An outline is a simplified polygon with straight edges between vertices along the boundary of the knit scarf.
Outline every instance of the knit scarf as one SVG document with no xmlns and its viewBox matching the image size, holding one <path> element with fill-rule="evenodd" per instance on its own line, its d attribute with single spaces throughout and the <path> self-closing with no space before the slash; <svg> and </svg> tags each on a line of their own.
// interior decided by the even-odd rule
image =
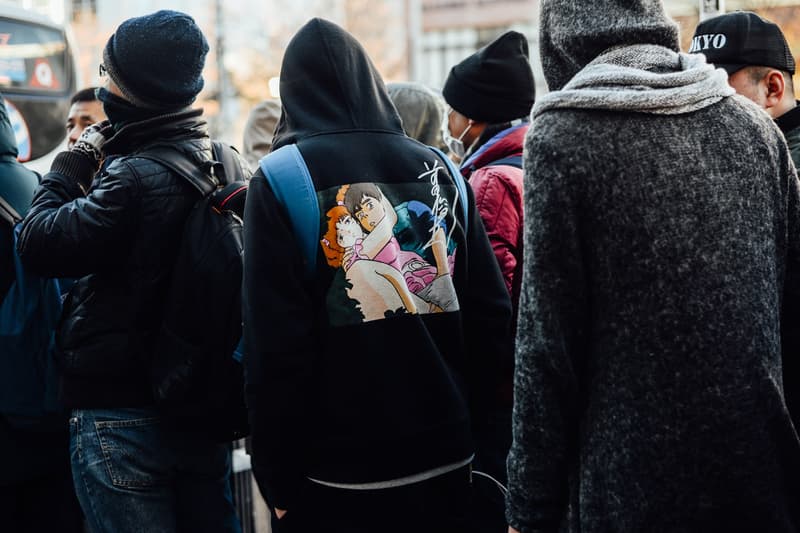
<svg viewBox="0 0 800 533">
<path fill-rule="evenodd" d="M 549 93 L 537 99 L 532 113 L 533 117 L 553 109 L 594 109 L 672 115 L 687 113 L 707 107 L 736 92 L 728 85 L 726 72 L 709 65 L 702 54 L 683 54 L 658 45 L 633 45 L 613 48 L 600 55 L 579 72 L 560 90 Z"/>
</svg>

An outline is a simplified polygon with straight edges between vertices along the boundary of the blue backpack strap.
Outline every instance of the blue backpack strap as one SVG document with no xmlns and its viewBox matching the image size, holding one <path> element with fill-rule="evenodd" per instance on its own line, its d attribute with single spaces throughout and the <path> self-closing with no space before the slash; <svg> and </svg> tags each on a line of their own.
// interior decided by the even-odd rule
<svg viewBox="0 0 800 533">
<path fill-rule="evenodd" d="M 315 188 L 307 166 L 297 146 L 293 144 L 284 146 L 262 158 L 259 164 L 277 200 L 284 207 L 294 233 L 298 239 L 305 263 L 307 276 L 311 277 L 315 271 L 320 223 L 320 210 Z"/>
<path fill-rule="evenodd" d="M 463 211 L 464 231 L 468 233 L 468 223 L 469 219 L 468 212 L 466 183 L 460 171 L 450 159 L 439 149 L 433 146 L 428 146 L 428 148 L 438 155 L 445 163 L 449 171 L 453 178 L 454 183 L 457 188 Z"/>
</svg>

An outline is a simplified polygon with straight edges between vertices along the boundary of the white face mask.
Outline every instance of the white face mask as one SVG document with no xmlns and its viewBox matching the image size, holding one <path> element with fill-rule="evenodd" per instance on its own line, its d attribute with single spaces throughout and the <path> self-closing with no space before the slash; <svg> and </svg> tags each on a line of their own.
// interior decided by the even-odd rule
<svg viewBox="0 0 800 533">
<path fill-rule="evenodd" d="M 458 158 L 459 162 L 463 158 L 466 152 L 466 149 L 462 140 L 463 138 L 472 126 L 471 122 L 464 131 L 456 138 L 452 137 L 449 128 L 449 117 L 453 110 L 454 109 L 449 109 L 444 118 L 442 125 L 442 136 L 445 144 L 453 155 Z"/>
</svg>

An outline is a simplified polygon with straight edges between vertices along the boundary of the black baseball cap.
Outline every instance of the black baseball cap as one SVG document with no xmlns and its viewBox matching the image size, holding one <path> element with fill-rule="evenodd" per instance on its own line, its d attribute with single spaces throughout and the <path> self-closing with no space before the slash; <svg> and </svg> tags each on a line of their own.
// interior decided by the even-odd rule
<svg viewBox="0 0 800 533">
<path fill-rule="evenodd" d="M 795 62 L 786 40 L 779 26 L 762 18 L 755 13 L 747 11 L 738 11 L 720 15 L 701 22 L 696 28 L 689 53 L 704 53 L 708 62 L 726 70 L 730 75 L 747 66 L 763 66 L 770 67 L 795 74 Z"/>
</svg>

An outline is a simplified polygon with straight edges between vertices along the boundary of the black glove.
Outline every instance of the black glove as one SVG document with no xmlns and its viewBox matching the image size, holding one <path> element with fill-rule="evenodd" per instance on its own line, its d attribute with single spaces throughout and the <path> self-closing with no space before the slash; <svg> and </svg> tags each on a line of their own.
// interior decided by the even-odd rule
<svg viewBox="0 0 800 533">
<path fill-rule="evenodd" d="M 82 133 L 70 150 L 75 153 L 79 153 L 87 157 L 94 165 L 95 169 L 99 168 L 101 162 L 103 158 L 102 148 L 105 143 L 114 133 L 113 127 L 109 121 L 105 120 L 91 125 L 84 129 Z"/>
</svg>

